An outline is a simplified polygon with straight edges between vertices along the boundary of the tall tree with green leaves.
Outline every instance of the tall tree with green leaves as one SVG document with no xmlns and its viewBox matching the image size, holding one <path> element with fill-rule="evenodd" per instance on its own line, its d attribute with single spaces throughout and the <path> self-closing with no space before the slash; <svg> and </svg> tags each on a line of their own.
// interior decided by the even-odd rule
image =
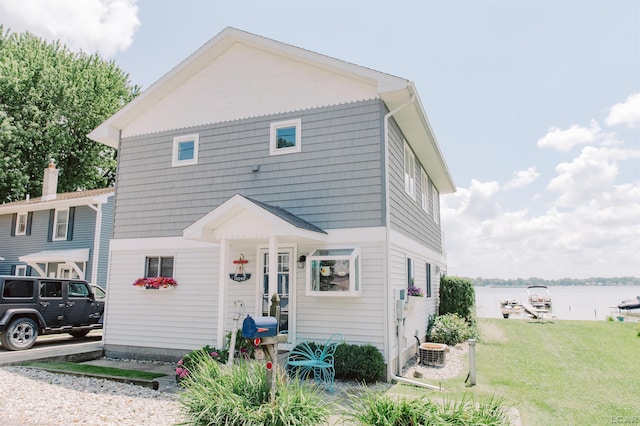
<svg viewBox="0 0 640 426">
<path fill-rule="evenodd" d="M 27 194 L 33 197 L 41 196 L 43 171 L 52 158 L 60 170 L 58 185 L 58 192 L 103 188 L 115 184 L 116 150 L 88 139 L 86 135 L 98 125 L 140 93 L 139 87 L 130 83 L 128 74 L 124 72 L 112 61 L 104 60 L 96 54 L 76 53 L 57 42 L 47 42 L 29 33 L 20 34 L 7 31 L 0 24 L 0 203 L 24 199 Z"/>
</svg>

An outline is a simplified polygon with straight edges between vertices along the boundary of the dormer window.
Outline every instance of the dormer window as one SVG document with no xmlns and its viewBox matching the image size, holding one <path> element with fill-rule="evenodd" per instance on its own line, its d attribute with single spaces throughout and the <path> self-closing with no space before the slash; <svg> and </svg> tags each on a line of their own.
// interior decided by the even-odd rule
<svg viewBox="0 0 640 426">
<path fill-rule="evenodd" d="M 270 131 L 270 155 L 275 155 L 291 153 L 301 152 L 301 118 L 292 120 L 277 122 L 271 124 Z"/>
<path fill-rule="evenodd" d="M 199 134 L 192 134 L 190 135 L 178 136 L 173 139 L 173 150 L 172 167 L 197 164 L 198 160 Z"/>
</svg>

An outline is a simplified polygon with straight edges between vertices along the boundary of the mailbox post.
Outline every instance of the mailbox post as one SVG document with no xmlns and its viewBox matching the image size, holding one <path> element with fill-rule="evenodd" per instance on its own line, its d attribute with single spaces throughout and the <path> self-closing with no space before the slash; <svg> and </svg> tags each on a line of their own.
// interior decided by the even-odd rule
<svg viewBox="0 0 640 426">
<path fill-rule="evenodd" d="M 274 317 L 252 317 L 248 315 L 243 321 L 242 332 L 242 338 L 253 339 L 255 346 L 262 346 L 265 351 L 266 359 L 266 382 L 270 389 L 270 395 L 272 403 L 275 398 L 275 384 L 274 375 L 277 370 L 277 346 L 279 342 L 286 342 L 288 336 L 285 334 L 278 334 L 278 320 Z"/>
</svg>

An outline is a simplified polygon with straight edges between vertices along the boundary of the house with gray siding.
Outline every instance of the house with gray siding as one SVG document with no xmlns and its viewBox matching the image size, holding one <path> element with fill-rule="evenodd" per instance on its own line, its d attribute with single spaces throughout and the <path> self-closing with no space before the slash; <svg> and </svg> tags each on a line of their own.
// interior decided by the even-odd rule
<svg viewBox="0 0 640 426">
<path fill-rule="evenodd" d="M 44 171 L 42 196 L 0 205 L 0 275 L 20 275 L 83 279 L 105 288 L 107 283 L 108 251 L 111 236 L 114 205 L 114 188 L 110 188 L 64 193 L 57 193 L 58 170 L 52 162 Z"/>
<path fill-rule="evenodd" d="M 300 338 L 323 339 L 338 331 L 349 343 L 374 344 L 383 353 L 391 376 L 398 357 L 412 355 L 417 337 L 424 341 L 428 316 L 437 313 L 439 277 L 447 269 L 440 222 L 440 195 L 455 192 L 455 187 L 413 82 L 229 27 L 209 41 L 91 133 L 89 137 L 119 150 L 113 237 L 110 244 L 109 289 L 104 337 L 106 355 L 174 359 L 188 351 L 208 344 L 221 348 L 237 314 L 267 315 L 270 297 L 279 293 L 282 315 L 279 326 L 291 335 L 286 349 Z M 150 290 L 131 285 L 142 277 L 172 276 L 178 284 L 166 291 Z M 408 286 L 420 288 L 427 297 L 407 297 Z M 399 315 L 406 331 L 398 337 L 397 328 Z"/>
</svg>

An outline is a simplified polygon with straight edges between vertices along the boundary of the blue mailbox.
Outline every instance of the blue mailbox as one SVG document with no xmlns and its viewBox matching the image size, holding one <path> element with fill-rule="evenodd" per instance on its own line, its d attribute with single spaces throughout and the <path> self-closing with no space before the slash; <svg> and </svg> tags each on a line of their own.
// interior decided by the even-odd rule
<svg viewBox="0 0 640 426">
<path fill-rule="evenodd" d="M 263 338 L 266 337 L 273 337 L 277 335 L 277 331 L 278 325 L 276 317 L 265 316 L 252 318 L 249 314 L 243 321 L 242 330 L 242 338 L 249 338 L 253 339 L 257 337 Z"/>
</svg>

